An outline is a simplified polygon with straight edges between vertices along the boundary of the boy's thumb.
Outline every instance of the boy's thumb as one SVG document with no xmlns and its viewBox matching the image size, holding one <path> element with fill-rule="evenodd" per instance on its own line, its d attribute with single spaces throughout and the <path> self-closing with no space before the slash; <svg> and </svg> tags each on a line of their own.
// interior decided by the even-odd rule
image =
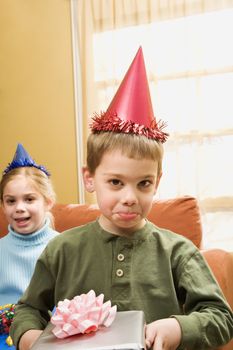
<svg viewBox="0 0 233 350">
<path fill-rule="evenodd" d="M 148 325 L 146 325 L 145 334 L 145 339 L 146 349 L 148 349 L 152 348 L 154 341 L 154 340 L 156 336 L 156 330 L 154 326 L 153 328 L 151 324 Z"/>
</svg>

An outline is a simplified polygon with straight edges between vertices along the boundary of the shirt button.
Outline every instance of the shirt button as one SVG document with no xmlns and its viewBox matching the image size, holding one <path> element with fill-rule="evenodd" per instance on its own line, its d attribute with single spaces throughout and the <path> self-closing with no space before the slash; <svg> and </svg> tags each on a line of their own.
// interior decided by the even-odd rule
<svg viewBox="0 0 233 350">
<path fill-rule="evenodd" d="M 116 270 L 116 274 L 118 277 L 122 277 L 123 275 L 124 274 L 122 269 L 118 269 Z"/>
<path fill-rule="evenodd" d="M 117 259 L 119 261 L 124 261 L 125 258 L 123 254 L 118 254 Z"/>
</svg>

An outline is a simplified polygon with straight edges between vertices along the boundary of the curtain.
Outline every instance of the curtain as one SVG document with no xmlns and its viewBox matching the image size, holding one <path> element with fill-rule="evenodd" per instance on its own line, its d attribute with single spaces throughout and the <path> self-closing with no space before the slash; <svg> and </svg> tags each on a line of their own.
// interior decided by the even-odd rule
<svg viewBox="0 0 233 350">
<path fill-rule="evenodd" d="M 76 17 L 73 29 L 77 35 L 76 49 L 79 53 L 79 75 L 74 77 L 80 87 L 79 100 L 82 107 L 82 143 L 86 143 L 89 121 L 95 112 L 106 110 L 134 56 L 139 46 L 142 46 L 145 60 L 153 105 L 156 119 L 161 119 L 167 123 L 166 131 L 171 134 L 165 145 L 165 153 L 163 175 L 157 197 L 166 198 L 184 195 L 193 195 L 199 200 L 202 217 L 204 235 L 203 248 L 215 247 L 233 250 L 233 187 L 232 183 L 233 167 L 231 152 L 233 145 L 233 106 L 232 102 L 233 80 L 233 48 L 232 43 L 233 21 L 233 0 L 71 0 Z M 86 195 L 85 202 L 93 202 L 96 198 Z M 85 148 L 83 152 L 85 160 Z"/>
</svg>

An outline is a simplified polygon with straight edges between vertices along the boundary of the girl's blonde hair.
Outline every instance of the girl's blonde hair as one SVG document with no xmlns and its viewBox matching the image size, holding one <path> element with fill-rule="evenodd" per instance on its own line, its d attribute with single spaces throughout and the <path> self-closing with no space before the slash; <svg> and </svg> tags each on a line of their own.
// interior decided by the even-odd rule
<svg viewBox="0 0 233 350">
<path fill-rule="evenodd" d="M 125 155 L 130 158 L 139 159 L 150 159 L 158 162 L 158 176 L 160 176 L 162 172 L 163 147 L 162 143 L 152 139 L 148 139 L 147 137 L 140 135 L 130 134 L 111 132 L 100 132 L 98 133 L 93 133 L 89 135 L 87 143 L 87 166 L 91 174 L 94 174 L 96 169 L 100 163 L 103 156 L 106 152 L 112 151 L 119 150 Z"/>
<path fill-rule="evenodd" d="M 14 180 L 15 176 L 19 175 L 23 175 L 31 180 L 33 184 L 37 190 L 44 198 L 45 202 L 53 201 L 51 202 L 55 203 L 56 199 L 56 195 L 51 181 L 49 177 L 42 171 L 34 167 L 20 167 L 14 169 L 3 175 L 3 176 L 0 183 L 0 200 L 3 204 L 3 200 L 4 190 L 7 184 L 12 180 Z M 54 229 L 54 218 L 51 212 L 48 212 L 49 220 L 50 218 L 51 225 Z"/>
</svg>

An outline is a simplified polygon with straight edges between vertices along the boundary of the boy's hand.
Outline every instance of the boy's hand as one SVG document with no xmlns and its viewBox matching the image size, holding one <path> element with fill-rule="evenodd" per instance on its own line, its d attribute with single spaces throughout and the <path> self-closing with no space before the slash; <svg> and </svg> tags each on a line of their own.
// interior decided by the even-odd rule
<svg viewBox="0 0 233 350">
<path fill-rule="evenodd" d="M 173 350 L 177 349 L 180 344 L 181 340 L 181 330 L 180 326 L 178 322 L 175 318 L 168 318 L 164 319 L 158 320 L 151 323 L 146 326 L 146 348 L 148 349 L 152 348 L 154 350 Z"/>
<path fill-rule="evenodd" d="M 19 344 L 19 350 L 29 350 L 34 343 L 40 335 L 42 332 L 42 330 L 33 330 L 33 329 L 25 332 L 20 339 Z"/>
</svg>

